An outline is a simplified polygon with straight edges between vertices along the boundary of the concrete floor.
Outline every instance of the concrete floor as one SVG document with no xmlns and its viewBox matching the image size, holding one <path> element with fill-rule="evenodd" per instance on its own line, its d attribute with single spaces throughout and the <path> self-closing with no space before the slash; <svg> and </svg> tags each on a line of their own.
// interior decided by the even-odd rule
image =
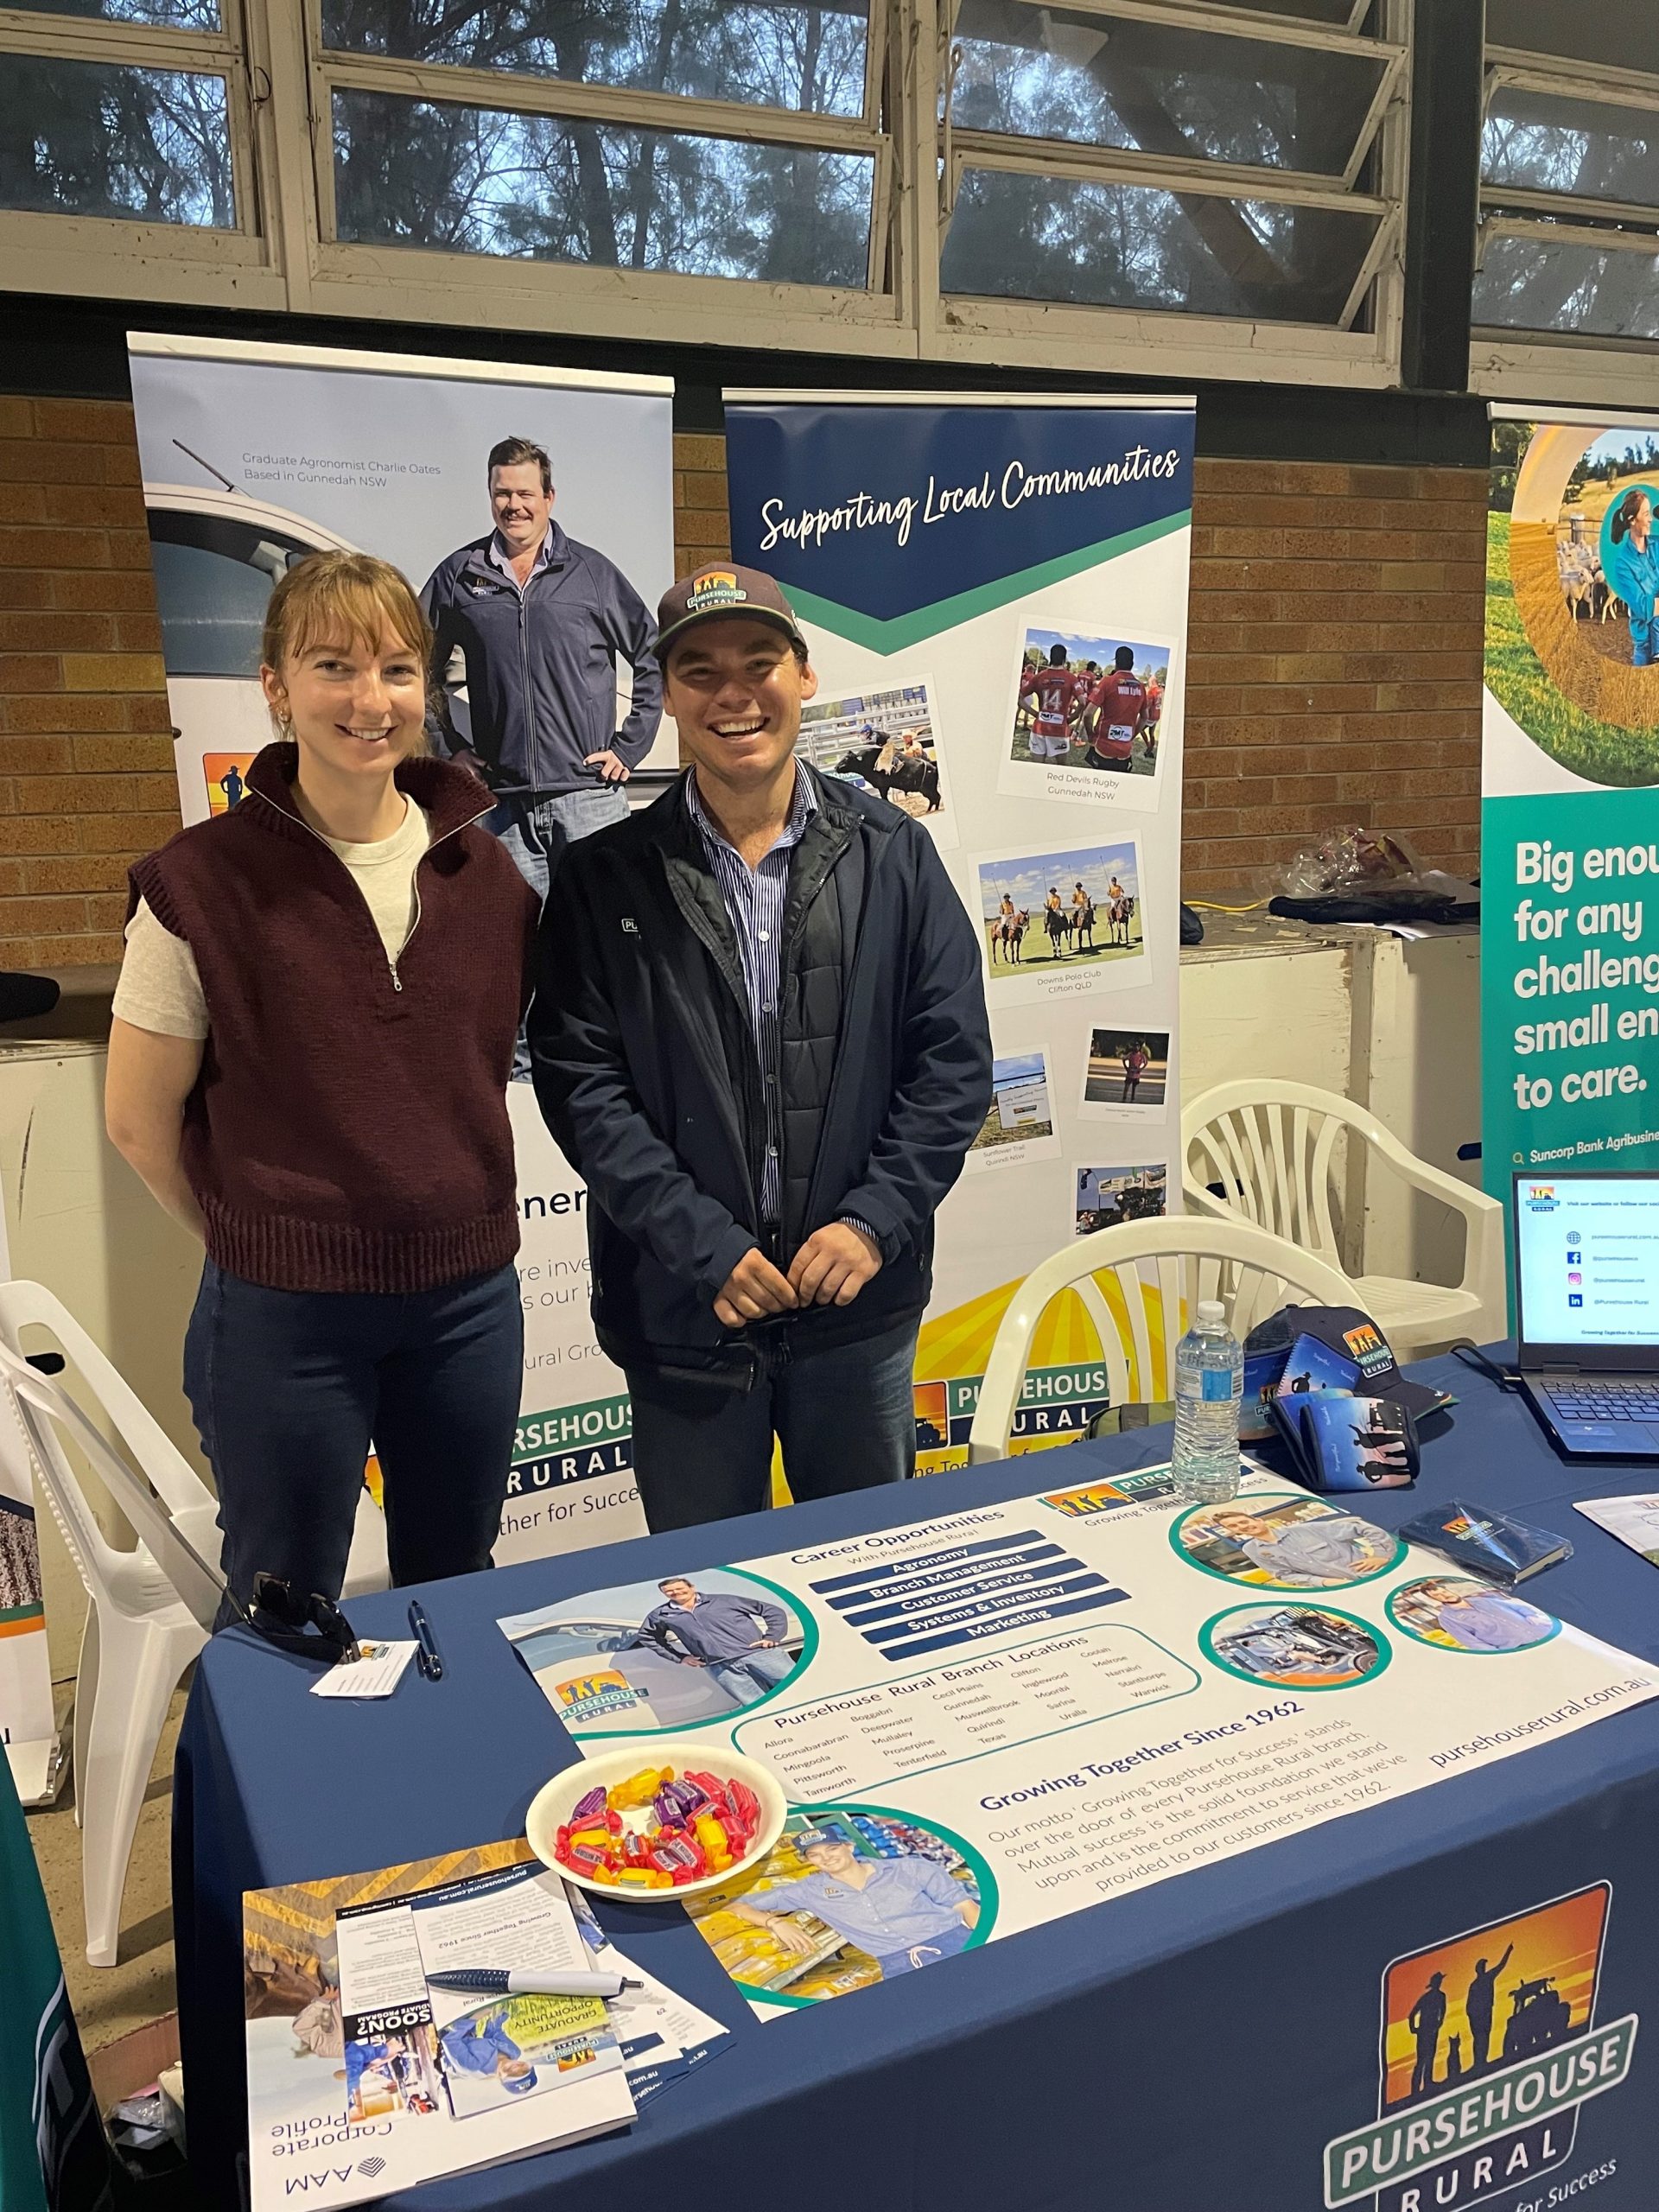
<svg viewBox="0 0 1659 2212">
<path fill-rule="evenodd" d="M 74 1821 L 73 1781 L 54 1807 L 28 1813 L 28 1823 L 57 1937 L 71 2003 L 88 2055 L 175 2010 L 176 2002 L 169 1876 L 170 1792 L 174 1749 L 184 1711 L 186 1688 L 181 1687 L 173 1697 L 135 1836 L 124 1899 L 118 1963 L 112 1968 L 93 1968 L 86 1961 L 79 1831 Z M 67 1690 L 60 1694 L 60 1725 L 67 1728 Z"/>
</svg>

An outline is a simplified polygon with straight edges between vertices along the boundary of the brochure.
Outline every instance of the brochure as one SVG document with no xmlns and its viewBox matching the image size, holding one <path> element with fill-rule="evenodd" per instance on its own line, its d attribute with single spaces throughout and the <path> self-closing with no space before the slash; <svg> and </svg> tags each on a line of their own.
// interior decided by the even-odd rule
<svg viewBox="0 0 1659 2212">
<path fill-rule="evenodd" d="M 637 2105 L 641 2105 L 711 2056 L 731 2046 L 721 2040 L 729 2034 L 721 2024 L 678 1996 L 608 1942 L 583 1892 L 568 1885 L 566 1890 L 594 1970 L 620 1974 L 642 1985 L 609 2001 L 607 2008 L 623 2053 L 629 2086 Z"/>
<path fill-rule="evenodd" d="M 1579 1502 L 1575 1509 L 1656 1566 L 1659 1566 L 1659 1491 Z"/>
<path fill-rule="evenodd" d="M 243 1899 L 251 2212 L 271 2212 L 302 2189 L 307 2202 L 327 2207 L 351 2206 L 426 2181 L 524 2157 L 626 2125 L 635 2115 L 617 2030 L 600 1999 L 519 1995 L 490 1998 L 432 1988 L 429 1974 L 472 1966 L 583 1967 L 590 1957 L 562 1880 L 541 1867 L 522 1840 L 376 1872 L 246 1894 Z"/>
</svg>

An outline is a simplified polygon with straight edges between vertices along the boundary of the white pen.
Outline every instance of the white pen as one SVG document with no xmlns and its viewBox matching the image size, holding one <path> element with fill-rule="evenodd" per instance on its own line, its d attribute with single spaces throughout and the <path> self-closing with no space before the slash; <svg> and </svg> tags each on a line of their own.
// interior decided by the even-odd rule
<svg viewBox="0 0 1659 2212">
<path fill-rule="evenodd" d="M 453 1992 L 474 1992 L 487 1995 L 527 1994 L 615 1998 L 626 1990 L 640 1988 L 645 1985 L 618 1974 L 585 1970 L 559 1971 L 480 1967 L 433 1973 L 425 1977 L 430 1987 Z"/>
</svg>

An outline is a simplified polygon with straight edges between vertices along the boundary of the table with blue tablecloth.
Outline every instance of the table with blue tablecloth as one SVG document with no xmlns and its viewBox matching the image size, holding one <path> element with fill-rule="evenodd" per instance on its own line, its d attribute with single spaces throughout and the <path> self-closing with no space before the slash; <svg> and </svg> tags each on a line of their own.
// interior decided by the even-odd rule
<svg viewBox="0 0 1659 2212">
<path fill-rule="evenodd" d="M 1380 1980 L 1390 1961 L 1602 1883 L 1610 1885 L 1594 2021 L 1659 2018 L 1659 1703 L 1642 1704 L 1558 1740 L 777 2022 L 757 2021 L 677 1904 L 601 1905 L 623 1948 L 733 2031 L 721 2054 L 652 2101 L 629 2131 L 385 2200 L 435 2212 L 494 2206 L 544 2212 L 609 2203 L 780 2202 L 794 2212 L 1294 2212 L 1325 2202 L 1325 2145 L 1378 2118 Z M 234 2206 L 245 2135 L 242 1892 L 436 1855 L 519 1834 L 531 1796 L 578 1753 L 496 1620 L 564 1596 L 847 1537 L 1020 1496 L 1056 1480 L 1059 1462 L 1044 1454 L 788 1509 L 788 1527 L 765 1515 L 423 1586 L 421 1593 L 446 1664 L 439 1683 L 409 1673 L 391 1700 L 362 1705 L 310 1696 L 315 1669 L 235 1629 L 215 1638 L 201 1659 L 176 1758 L 175 1808 L 175 1935 L 191 2158 L 206 2205 Z M 1659 1656 L 1659 1573 L 1571 1509 L 1573 1501 L 1659 1486 L 1651 1465 L 1560 1463 L 1520 1400 L 1449 1357 L 1410 1370 L 1459 1400 L 1433 1427 L 1416 1490 L 1369 1496 L 1365 1515 L 1391 1527 L 1455 1495 L 1502 1508 L 1572 1538 L 1577 1554 L 1526 1592 L 1570 1623 L 1649 1661 Z M 1659 2202 L 1658 2060 L 1642 2037 L 1613 2087 L 1581 2083 L 1554 2120 L 1516 2114 L 1496 2174 L 1468 2158 L 1447 2197 L 1383 2186 L 1379 2212 L 1426 2212 L 1479 2202 L 1648 2212 Z M 1073 1445 L 1062 1456 L 1068 1484 L 1160 1463 L 1170 1452 L 1166 1427 Z M 359 1632 L 406 1635 L 404 1593 L 353 1603 Z"/>
</svg>

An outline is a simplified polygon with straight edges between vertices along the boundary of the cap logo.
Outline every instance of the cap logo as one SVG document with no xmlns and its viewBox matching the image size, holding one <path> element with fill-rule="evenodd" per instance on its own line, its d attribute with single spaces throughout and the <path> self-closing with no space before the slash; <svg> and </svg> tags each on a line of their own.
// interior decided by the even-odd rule
<svg viewBox="0 0 1659 2212">
<path fill-rule="evenodd" d="M 687 613 L 699 613 L 712 606 L 747 602 L 748 594 L 740 586 L 736 574 L 729 570 L 703 572 L 692 580 L 687 600 Z"/>
</svg>

